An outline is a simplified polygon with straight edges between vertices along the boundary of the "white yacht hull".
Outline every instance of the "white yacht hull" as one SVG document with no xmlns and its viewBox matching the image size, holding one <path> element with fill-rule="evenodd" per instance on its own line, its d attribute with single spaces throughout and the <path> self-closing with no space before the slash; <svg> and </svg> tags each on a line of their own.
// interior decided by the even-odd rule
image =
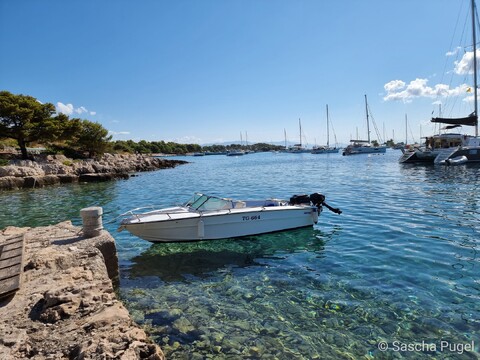
<svg viewBox="0 0 480 360">
<path fill-rule="evenodd" d="M 151 242 L 175 242 L 205 240 L 240 237 L 245 236 L 280 231 L 297 228 L 311 226 L 318 221 L 317 207 L 301 205 L 289 205 L 285 206 L 222 210 L 200 213 L 187 211 L 166 215 L 153 217 L 131 217 L 122 221 L 121 228 L 124 228 L 134 235 Z"/>
</svg>

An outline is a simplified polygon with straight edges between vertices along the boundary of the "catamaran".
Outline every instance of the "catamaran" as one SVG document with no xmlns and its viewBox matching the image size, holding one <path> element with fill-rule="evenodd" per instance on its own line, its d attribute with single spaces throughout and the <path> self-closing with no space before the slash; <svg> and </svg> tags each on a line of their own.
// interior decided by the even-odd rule
<svg viewBox="0 0 480 360">
<path fill-rule="evenodd" d="M 469 162 L 480 162 L 480 139 L 478 135 L 478 124 L 477 73 L 476 34 L 476 20 L 475 1 L 471 0 L 471 15 L 472 27 L 473 49 L 473 78 L 474 84 L 473 88 L 474 94 L 474 112 L 465 117 L 459 118 L 448 118 L 438 117 L 430 119 L 432 123 L 441 123 L 447 125 L 445 129 L 454 129 L 463 126 L 475 126 L 475 136 L 456 133 L 447 133 L 435 135 L 433 137 L 427 138 L 424 146 L 405 152 L 399 159 L 399 163 L 415 163 L 420 162 L 437 164 L 452 165 L 463 164 Z"/>
</svg>

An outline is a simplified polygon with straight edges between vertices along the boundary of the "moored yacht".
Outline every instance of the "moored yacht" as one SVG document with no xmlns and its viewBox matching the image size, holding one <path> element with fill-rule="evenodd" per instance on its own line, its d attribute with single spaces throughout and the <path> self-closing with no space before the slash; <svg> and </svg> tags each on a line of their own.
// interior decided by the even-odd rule
<svg viewBox="0 0 480 360">
<path fill-rule="evenodd" d="M 367 98 L 365 94 L 365 106 L 366 112 L 367 130 L 368 140 L 350 140 L 351 144 L 344 148 L 342 155 L 368 154 L 377 153 L 386 153 L 386 146 L 380 145 L 375 145 L 371 143 L 370 138 L 369 116 L 369 112 Z"/>
<path fill-rule="evenodd" d="M 410 155 L 407 151 L 398 161 L 402 163 L 417 162 L 430 162 L 436 164 L 443 164 L 450 165 L 461 164 L 471 162 L 480 162 L 480 139 L 478 135 L 478 107 L 477 64 L 476 35 L 476 18 L 475 1 L 471 0 L 472 37 L 473 49 L 473 77 L 474 83 L 473 90 L 474 112 L 468 116 L 460 118 L 445 118 L 439 117 L 430 119 L 432 123 L 438 123 L 447 124 L 446 129 L 453 129 L 462 126 L 475 126 L 475 136 L 470 135 L 450 134 L 437 135 L 427 140 L 424 147 L 414 150 Z"/>
</svg>

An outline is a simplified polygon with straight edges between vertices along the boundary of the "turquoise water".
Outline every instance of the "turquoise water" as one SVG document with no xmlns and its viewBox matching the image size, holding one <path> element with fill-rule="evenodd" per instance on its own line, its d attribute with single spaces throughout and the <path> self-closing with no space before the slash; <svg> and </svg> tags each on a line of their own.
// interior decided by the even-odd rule
<svg viewBox="0 0 480 360">
<path fill-rule="evenodd" d="M 480 342 L 480 194 L 480 165 L 464 165 L 457 167 L 407 166 L 397 164 L 398 152 L 389 150 L 385 155 L 357 156 L 264 153 L 237 157 L 213 156 L 184 158 L 192 163 L 171 169 L 141 174 L 128 180 L 95 184 L 81 184 L 1 193 L 0 227 L 45 225 L 71 219 L 75 224 L 80 224 L 79 209 L 97 204 L 104 208 L 106 227 L 117 240 L 121 269 L 120 295 L 136 321 L 144 326 L 170 359 L 391 359 L 399 358 L 478 359 Z M 235 198 L 275 197 L 287 198 L 294 194 L 320 192 L 326 195 L 328 204 L 343 209 L 342 216 L 324 210 L 318 225 L 310 228 L 233 240 L 179 244 L 150 244 L 125 232 L 116 233 L 117 224 L 107 222 L 119 214 L 132 208 L 149 204 L 165 206 L 186 201 L 195 191 Z M 389 347 L 385 352 L 380 350 L 385 341 Z"/>
</svg>

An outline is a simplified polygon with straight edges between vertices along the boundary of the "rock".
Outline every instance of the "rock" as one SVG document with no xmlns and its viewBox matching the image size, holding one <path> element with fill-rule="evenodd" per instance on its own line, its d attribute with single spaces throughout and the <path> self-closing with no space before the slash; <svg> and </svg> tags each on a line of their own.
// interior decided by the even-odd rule
<svg viewBox="0 0 480 360">
<path fill-rule="evenodd" d="M 79 359 L 165 359 L 162 350 L 150 340 L 142 329 L 134 323 L 125 307 L 116 298 L 112 283 L 118 279 L 118 264 L 114 240 L 108 232 L 102 231 L 100 236 L 86 239 L 78 235 L 81 231 L 69 222 L 65 222 L 52 226 L 37 228 L 22 228 L 8 227 L 0 232 L 0 244 L 6 239 L 15 236 L 23 236 L 25 244 L 23 280 L 20 288 L 13 298 L 0 299 L 0 352 L 2 360 L 25 359 L 58 359 L 62 358 Z"/>
<path fill-rule="evenodd" d="M 78 181 L 87 182 L 109 181 L 115 179 L 128 179 L 131 173 L 142 171 L 151 171 L 164 168 L 171 168 L 187 162 L 178 160 L 167 160 L 136 154 L 137 155 L 104 154 L 101 158 L 95 161 L 91 159 L 80 161 L 74 161 L 69 159 L 62 155 L 41 155 L 36 157 L 36 161 L 26 160 L 18 160 L 12 161 L 12 165 L 0 167 L 0 189 L 15 189 L 35 187 L 39 187 L 62 183 L 69 183 Z"/>
</svg>

